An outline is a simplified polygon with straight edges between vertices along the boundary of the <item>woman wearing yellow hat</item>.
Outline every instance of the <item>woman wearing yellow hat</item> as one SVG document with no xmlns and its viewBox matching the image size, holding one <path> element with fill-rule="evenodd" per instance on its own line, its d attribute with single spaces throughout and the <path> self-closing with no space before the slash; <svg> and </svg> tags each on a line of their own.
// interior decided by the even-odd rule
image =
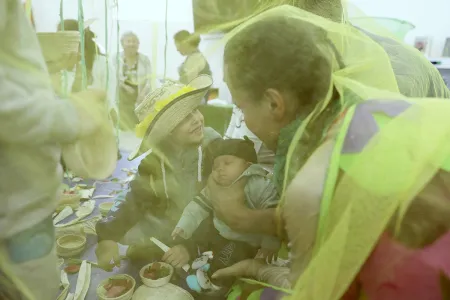
<svg viewBox="0 0 450 300">
<path fill-rule="evenodd" d="M 209 128 L 204 128 L 203 117 L 197 109 L 212 83 L 211 76 L 203 75 L 198 77 L 185 86 L 178 83 L 168 83 L 146 96 L 141 104 L 137 107 L 136 112 L 140 122 L 136 128 L 136 134 L 143 139 L 138 148 L 130 155 L 129 159 L 134 159 L 139 156 L 146 155 L 139 165 L 137 177 L 131 182 L 129 191 L 126 196 L 124 201 L 118 201 L 112 209 L 111 215 L 102 220 L 97 224 L 96 229 L 99 239 L 99 244 L 96 252 L 100 264 L 108 267 L 112 258 L 116 264 L 119 257 L 118 242 L 128 245 L 136 244 L 151 237 L 155 237 L 170 246 L 172 244 L 171 233 L 184 208 L 199 190 L 203 184 L 202 171 L 203 148 L 212 140 L 220 137 L 216 132 Z M 182 266 L 186 261 L 172 261 L 170 252 L 166 255 L 167 261 L 177 266 Z M 171 250 L 186 253 L 180 245 Z M 128 256 L 131 252 L 133 248 L 129 248 Z"/>
</svg>

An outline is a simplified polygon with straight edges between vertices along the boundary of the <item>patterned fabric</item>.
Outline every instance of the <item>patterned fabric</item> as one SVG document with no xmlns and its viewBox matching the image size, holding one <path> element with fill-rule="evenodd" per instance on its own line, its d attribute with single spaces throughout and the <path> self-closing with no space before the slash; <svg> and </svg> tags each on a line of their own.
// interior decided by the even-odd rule
<svg viewBox="0 0 450 300">
<path fill-rule="evenodd" d="M 289 125 L 282 129 L 279 136 L 277 150 L 275 156 L 275 160 L 273 172 L 273 181 L 279 193 L 281 193 L 283 185 L 285 168 L 286 158 L 290 144 L 295 133 L 303 121 L 301 119 L 297 119 Z"/>
<path fill-rule="evenodd" d="M 5 245 L 11 262 L 18 264 L 41 258 L 49 254 L 53 248 L 55 235 L 54 233 L 53 222 L 51 216 L 42 222 L 9 238 L 5 240 Z"/>
</svg>

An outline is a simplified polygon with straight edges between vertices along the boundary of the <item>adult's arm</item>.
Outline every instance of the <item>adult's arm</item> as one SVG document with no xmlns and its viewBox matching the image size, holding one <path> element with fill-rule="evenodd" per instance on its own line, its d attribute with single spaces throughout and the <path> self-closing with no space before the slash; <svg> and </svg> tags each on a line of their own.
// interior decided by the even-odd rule
<svg viewBox="0 0 450 300">
<path fill-rule="evenodd" d="M 326 142 L 317 150 L 313 154 L 293 180 L 286 191 L 286 200 L 282 215 L 290 243 L 290 267 L 280 267 L 267 265 L 257 260 L 253 259 L 242 261 L 230 267 L 219 270 L 213 275 L 213 278 L 234 277 L 252 277 L 262 282 L 268 283 L 275 286 L 289 289 L 297 280 L 309 263 L 315 239 L 320 207 L 320 200 L 322 195 L 323 185 L 325 181 L 327 168 L 334 142 L 331 140 Z M 264 225 L 263 221 L 257 225 Z"/>
<path fill-rule="evenodd" d="M 141 218 L 142 214 L 136 204 L 136 201 L 139 196 L 144 196 L 142 190 L 139 186 L 144 182 L 145 177 L 137 175 L 139 176 L 130 183 L 131 188 L 124 198 L 126 199 L 116 199 L 116 201 L 108 216 L 97 222 L 96 227 L 96 231 L 99 242 L 103 240 L 110 240 L 120 242 L 124 236 L 138 221 Z"/>
<path fill-rule="evenodd" d="M 43 88 L 37 90 L 29 89 L 25 89 L 19 84 L 7 81 L 7 75 L 2 72 L 0 75 L 0 99 L 2 99 L 2 104 L 0 108 L 0 140 L 5 143 L 43 144 L 46 143 L 71 143 L 75 141 L 79 133 L 80 126 L 77 111 L 72 103 L 66 100 L 56 98 L 51 89 Z"/>
<path fill-rule="evenodd" d="M 197 77 L 200 73 L 206 66 L 206 60 L 202 54 L 201 53 L 197 53 L 188 57 L 186 61 L 182 67 L 182 69 L 180 73 L 180 82 L 187 84 Z"/>
<path fill-rule="evenodd" d="M 96 229 L 98 240 L 111 240 L 119 242 L 130 229 L 144 216 L 144 212 L 150 212 L 156 215 L 165 210 L 158 206 L 161 200 L 155 193 L 150 183 L 151 168 L 147 162 L 148 159 L 152 158 L 149 156 L 143 160 L 139 166 L 137 175 L 130 183 L 130 189 L 125 198 L 125 201 L 119 201 L 117 206 L 114 206 L 109 215 L 98 222 L 96 226 Z"/>
<path fill-rule="evenodd" d="M 147 56 L 146 58 L 146 84 L 150 90 L 151 92 L 152 88 L 152 65 L 150 60 Z"/>
<path fill-rule="evenodd" d="M 209 205 L 209 201 L 205 197 L 205 193 L 203 190 L 199 196 L 198 196 L 186 206 L 176 226 L 184 231 L 178 234 L 185 239 L 190 239 L 194 233 L 205 219 L 209 217 L 209 216 L 213 209 Z"/>
<path fill-rule="evenodd" d="M 304 271 L 309 263 L 313 253 L 313 249 L 316 238 L 320 212 L 320 206 L 329 163 L 334 144 L 334 140 L 330 139 L 320 146 L 311 156 L 301 170 L 294 178 L 286 190 L 286 200 L 282 212 L 282 216 L 289 242 L 291 263 L 291 268 L 290 281 L 295 282 Z"/>
<path fill-rule="evenodd" d="M 5 143 L 22 143 L 27 145 L 49 143 L 70 143 L 76 140 L 79 133 L 79 118 L 73 104 L 65 100 L 57 99 L 53 91 L 43 57 L 40 50 L 36 35 L 25 15 L 19 1 L 12 1 L 0 0 L 0 31 L 3 39 L 0 49 L 0 59 L 2 63 L 0 70 L 0 142 Z"/>
<path fill-rule="evenodd" d="M 230 228 L 238 232 L 245 233 L 260 234 L 276 236 L 277 235 L 276 208 L 260 209 L 261 210 L 250 209 L 244 205 L 243 201 L 237 198 L 231 198 L 223 199 L 213 204 L 215 212 L 221 220 L 225 222 Z"/>
<path fill-rule="evenodd" d="M 148 57 L 144 55 L 143 54 L 141 61 L 141 66 L 144 70 L 143 74 L 146 78 L 142 78 L 139 85 L 140 87 L 137 99 L 136 100 L 136 106 L 138 106 L 152 90 L 152 70 L 151 63 Z"/>
<path fill-rule="evenodd" d="M 150 60 L 147 56 L 143 55 L 142 54 L 141 66 L 144 70 L 143 74 L 144 78 L 141 78 L 140 81 L 140 86 L 145 87 L 150 91 L 152 90 L 151 84 L 152 74 L 152 68 Z"/>
<path fill-rule="evenodd" d="M 212 276 L 213 279 L 220 278 L 241 277 L 254 278 L 259 281 L 265 283 L 281 288 L 286 289 L 291 289 L 291 283 L 289 280 L 289 275 L 290 271 L 288 267 L 283 267 L 268 265 L 260 260 L 253 259 L 249 259 L 237 263 L 229 267 L 216 271 Z"/>
<path fill-rule="evenodd" d="M 246 184 L 246 180 L 241 180 L 235 184 L 233 189 L 222 187 L 216 184 L 211 176 L 208 180 L 208 186 L 210 190 L 210 195 L 211 203 L 218 218 L 225 222 L 230 228 L 237 232 L 246 233 L 271 235 L 275 236 L 277 234 L 276 219 L 276 208 L 258 209 L 251 209 L 246 206 L 245 203 L 246 196 L 244 191 L 244 187 Z"/>
</svg>

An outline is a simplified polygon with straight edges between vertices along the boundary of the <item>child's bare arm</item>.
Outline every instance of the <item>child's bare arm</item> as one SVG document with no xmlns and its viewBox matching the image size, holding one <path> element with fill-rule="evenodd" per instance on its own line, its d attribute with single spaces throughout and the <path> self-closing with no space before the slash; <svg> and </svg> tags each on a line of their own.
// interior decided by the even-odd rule
<svg viewBox="0 0 450 300">
<path fill-rule="evenodd" d="M 174 237 L 179 236 L 185 239 L 189 239 L 204 219 L 205 219 L 209 216 L 213 209 L 209 206 L 206 196 L 205 198 L 205 189 L 199 195 L 194 198 L 185 208 L 181 217 L 172 235 L 173 239 Z"/>
</svg>

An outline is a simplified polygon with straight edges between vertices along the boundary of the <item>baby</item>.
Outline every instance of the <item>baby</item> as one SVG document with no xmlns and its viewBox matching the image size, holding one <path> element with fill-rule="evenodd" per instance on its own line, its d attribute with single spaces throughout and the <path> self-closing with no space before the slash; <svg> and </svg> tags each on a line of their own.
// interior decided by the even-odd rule
<svg viewBox="0 0 450 300">
<path fill-rule="evenodd" d="M 261 166 L 256 164 L 257 158 L 253 143 L 246 136 L 245 139 L 238 139 L 218 140 L 211 143 L 205 156 L 206 167 L 210 161 L 209 172 L 212 180 L 218 185 L 232 189 L 243 187 L 236 183 L 241 180 L 246 180 L 244 191 L 246 198 L 245 204 L 251 209 L 262 209 L 275 207 L 279 199 L 276 189 L 267 176 L 267 171 Z M 242 260 L 253 258 L 257 255 L 270 259 L 278 252 L 281 243 L 276 237 L 251 234 L 246 234 L 235 232 L 214 215 L 214 228 L 213 233 L 206 237 L 212 253 L 212 257 L 203 256 L 194 261 L 192 268 L 197 269 L 196 274 L 188 277 L 187 282 L 190 288 L 198 292 L 209 290 L 218 290 L 229 285 L 233 282 L 213 282 L 209 280 L 211 274 L 218 270 L 232 265 Z M 172 235 L 174 238 L 179 237 L 188 240 L 199 226 L 213 211 L 210 201 L 210 191 L 207 185 L 196 198 L 187 205 Z"/>
</svg>

